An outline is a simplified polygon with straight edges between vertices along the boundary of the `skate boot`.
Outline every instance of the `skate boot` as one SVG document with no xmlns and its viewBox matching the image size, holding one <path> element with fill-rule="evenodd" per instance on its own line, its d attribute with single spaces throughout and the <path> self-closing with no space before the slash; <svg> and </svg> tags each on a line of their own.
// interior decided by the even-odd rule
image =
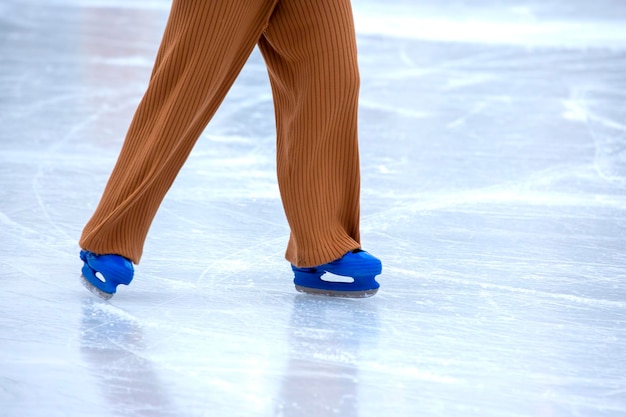
<svg viewBox="0 0 626 417">
<path fill-rule="evenodd" d="M 372 296 L 378 291 L 379 283 L 375 280 L 375 276 L 381 273 L 382 269 L 381 261 L 360 248 L 347 253 L 341 258 L 326 264 L 308 268 L 298 268 L 292 264 L 292 269 L 295 274 L 294 282 L 296 290 L 305 293 L 344 297 L 359 298 Z M 344 278 L 339 281 L 332 280 L 328 277 L 322 277 L 327 272 Z"/>
<path fill-rule="evenodd" d="M 131 261 L 119 255 L 110 254 L 102 255 L 98 255 L 83 249 L 80 253 L 80 258 L 84 261 L 81 278 L 83 285 L 93 293 L 98 296 L 106 300 L 110 299 L 115 294 L 117 285 L 121 284 L 128 285 L 132 281 L 134 273 L 133 265 Z"/>
</svg>

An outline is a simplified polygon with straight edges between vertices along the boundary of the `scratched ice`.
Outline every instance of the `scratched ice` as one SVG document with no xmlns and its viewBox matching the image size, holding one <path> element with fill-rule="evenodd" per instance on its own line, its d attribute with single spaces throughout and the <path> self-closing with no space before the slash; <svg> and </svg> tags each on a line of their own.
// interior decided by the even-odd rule
<svg viewBox="0 0 626 417">
<path fill-rule="evenodd" d="M 288 234 L 274 176 L 274 128 L 271 97 L 263 61 L 255 51 L 217 116 L 201 138 L 156 217 L 135 282 L 106 304 L 80 287 L 77 237 L 93 210 L 119 150 L 128 123 L 146 84 L 170 4 L 162 0 L 4 0 L 0 5 L 0 335 L 0 416 L 313 416 L 614 417 L 626 415 L 626 29 L 626 4 L 622 1 L 464 0 L 354 0 L 361 68 L 362 233 L 364 246 L 385 261 L 380 294 L 367 300 L 328 299 L 296 294 L 283 253 Z"/>
</svg>

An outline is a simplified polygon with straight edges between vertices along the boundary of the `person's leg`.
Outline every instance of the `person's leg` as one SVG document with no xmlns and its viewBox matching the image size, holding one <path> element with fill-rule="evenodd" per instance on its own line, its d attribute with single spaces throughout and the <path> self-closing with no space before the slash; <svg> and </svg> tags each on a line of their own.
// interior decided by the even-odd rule
<svg viewBox="0 0 626 417">
<path fill-rule="evenodd" d="M 301 267 L 320 265 L 338 258 L 347 252 L 360 247 L 359 238 L 359 165 L 357 129 L 357 112 L 359 85 L 356 45 L 349 0 L 311 0 L 307 1 L 281 0 L 276 9 L 260 42 L 260 47 L 268 67 L 274 98 L 277 127 L 277 171 L 282 200 L 291 231 L 286 257 L 292 264 Z"/>
<path fill-rule="evenodd" d="M 80 241 L 81 248 L 96 254 L 117 254 L 138 263 L 141 257 L 145 239 L 156 211 L 198 138 L 217 109 L 257 42 L 275 6 L 275 0 L 246 1 L 242 0 L 174 0 L 148 88 L 135 114 L 116 165 L 111 175 L 98 207 L 84 229 Z"/>
<path fill-rule="evenodd" d="M 258 41 L 277 0 L 174 0 L 170 15 L 147 90 L 136 111 L 117 162 L 107 184 L 97 209 L 85 227 L 80 240 L 83 278 L 84 286 L 103 298 L 110 298 L 119 284 L 129 284 L 134 276 L 132 262 L 139 263 L 149 228 L 160 204 L 198 138 L 217 109 Z"/>
<path fill-rule="evenodd" d="M 359 221 L 360 213 L 359 204 L 360 180 L 357 123 L 359 84 L 356 41 L 350 0 L 280 0 L 259 45 L 267 64 L 274 97 L 277 128 L 277 174 L 284 208 L 291 230 L 286 256 L 291 263 L 296 276 L 294 281 L 298 290 L 333 295 L 366 296 L 374 294 L 379 286 L 373 277 L 381 272 L 381 262 L 364 251 L 353 251 L 360 248 Z M 327 272 L 354 278 L 350 283 L 328 283 L 319 278 Z"/>
</svg>

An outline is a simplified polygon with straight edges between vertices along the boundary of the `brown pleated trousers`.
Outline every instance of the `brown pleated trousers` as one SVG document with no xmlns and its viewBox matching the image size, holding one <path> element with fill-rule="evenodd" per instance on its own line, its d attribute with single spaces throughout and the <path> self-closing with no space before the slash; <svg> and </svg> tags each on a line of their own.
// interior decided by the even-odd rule
<svg viewBox="0 0 626 417">
<path fill-rule="evenodd" d="M 259 46 L 268 68 L 274 101 L 277 132 L 277 175 L 282 201 L 291 232 L 286 254 L 287 260 L 299 267 L 313 266 L 329 262 L 359 247 L 359 167 L 357 133 L 357 113 L 359 81 L 355 35 L 350 0 L 174 0 L 147 90 L 135 113 L 120 154 L 97 209 L 83 230 L 80 247 L 98 254 L 119 254 L 139 263 L 149 228 L 161 202 L 199 137 L 216 111 L 255 46 Z"/>
</svg>

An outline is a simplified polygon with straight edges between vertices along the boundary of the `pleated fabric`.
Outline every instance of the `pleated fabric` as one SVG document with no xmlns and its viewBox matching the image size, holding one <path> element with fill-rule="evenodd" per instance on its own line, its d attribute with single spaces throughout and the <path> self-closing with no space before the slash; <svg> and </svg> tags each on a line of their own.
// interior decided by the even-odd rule
<svg viewBox="0 0 626 417">
<path fill-rule="evenodd" d="M 299 267 L 315 266 L 335 260 L 347 252 L 360 247 L 359 224 L 359 163 L 357 129 L 359 82 L 356 44 L 350 0 L 174 0 L 147 90 L 135 113 L 119 156 L 97 209 L 85 227 L 79 243 L 82 248 L 98 254 L 119 254 L 139 263 L 151 223 L 162 201 L 199 137 L 218 108 L 255 46 L 259 46 L 268 68 L 274 100 L 277 135 L 277 179 L 286 216 L 291 232 L 285 259 Z"/>
</svg>

